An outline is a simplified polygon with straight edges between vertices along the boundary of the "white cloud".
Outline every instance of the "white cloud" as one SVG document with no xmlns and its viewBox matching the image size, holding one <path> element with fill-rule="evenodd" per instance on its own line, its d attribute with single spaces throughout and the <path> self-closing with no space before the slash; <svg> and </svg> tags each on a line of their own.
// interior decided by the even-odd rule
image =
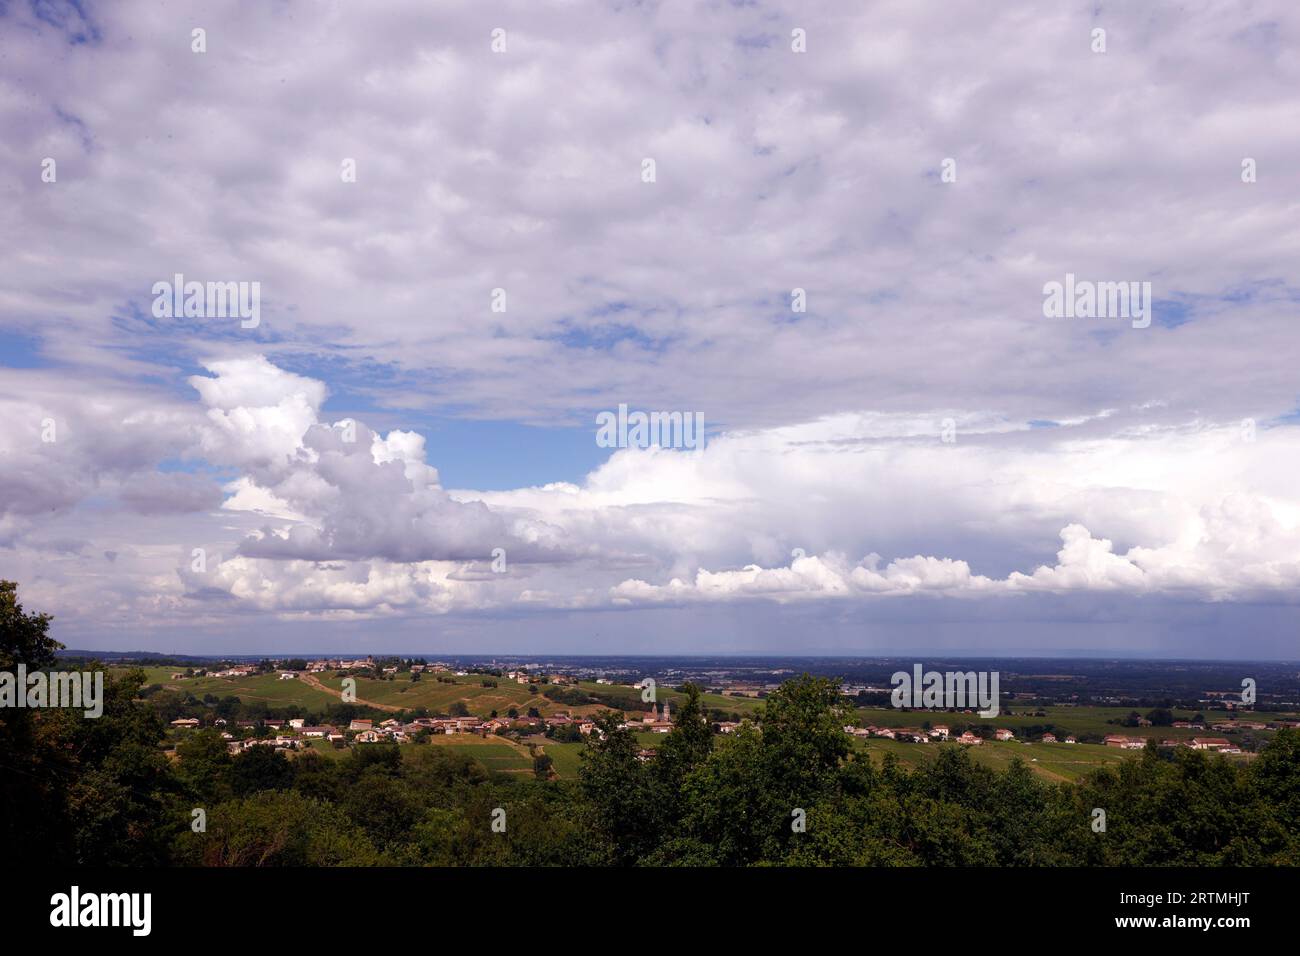
<svg viewBox="0 0 1300 956">
<path fill-rule="evenodd" d="M 1295 124 L 1300 18 L 1281 0 L 1240 8 L 935 4 L 498 4 L 511 50 L 493 55 L 474 0 L 410 1 L 377 12 L 348 4 L 100 6 L 59 23 L 15 3 L 0 14 L 0 230 L 23 239 L 0 263 L 0 544 L 6 564 L 66 619 L 122 629 L 195 619 L 216 627 L 236 615 L 341 616 L 738 604 L 1011 606 L 1078 595 L 1224 602 L 1288 602 L 1296 581 L 1300 444 L 1291 425 L 1300 345 L 1294 326 L 1300 136 Z M 446 488 L 419 431 L 422 413 L 579 427 L 620 402 L 702 412 L 714 438 L 703 453 L 621 450 L 589 475 L 503 491 Z M 1069 271 L 1086 278 L 1152 280 L 1159 304 L 1152 328 L 1042 319 L 1041 286 Z M 149 289 L 175 275 L 261 282 L 263 322 L 153 320 Z M 192 55 L 185 40 L 201 12 L 211 52 Z M 193 547 L 214 555 L 205 579 L 186 577 Z M 1110 37 L 1104 57 L 1089 52 L 1089 31 L 1102 23 Z M 58 183 L 40 182 L 38 158 L 58 158 Z M 789 52 L 792 24 L 808 30 L 808 54 Z M 485 570 L 494 547 L 509 554 L 509 574 Z M 1259 160 L 1259 182 L 1240 182 L 1242 157 Z M 945 156 L 958 160 L 956 184 L 935 176 Z M 638 179 L 645 155 L 659 164 L 655 185 Z M 509 291 L 508 313 L 488 309 L 495 287 Z M 789 311 L 794 287 L 808 292 L 808 313 Z M 342 158 L 357 159 L 357 183 L 340 181 Z M 1239 421 L 1258 421 L 1257 441 L 1244 442 Z M 40 440 L 45 419 L 57 421 L 58 442 Z"/>
</svg>

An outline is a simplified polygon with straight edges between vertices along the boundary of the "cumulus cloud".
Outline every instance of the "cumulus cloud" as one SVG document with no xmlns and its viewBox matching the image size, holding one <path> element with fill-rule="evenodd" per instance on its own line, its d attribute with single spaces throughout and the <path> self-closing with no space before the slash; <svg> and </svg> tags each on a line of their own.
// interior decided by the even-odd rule
<svg viewBox="0 0 1300 956">
<path fill-rule="evenodd" d="M 422 607 L 432 612 L 539 602 L 559 607 L 741 601 L 867 600 L 884 596 L 994 596 L 1030 592 L 1176 592 L 1217 600 L 1300 584 L 1300 535 L 1294 494 L 1275 498 L 1257 463 L 1295 461 L 1300 450 L 1293 428 L 1278 428 L 1247 442 L 1237 426 L 1126 431 L 1127 416 L 1110 409 L 1029 445 L 1007 443 L 1034 430 L 993 417 L 967 416 L 961 441 L 946 442 L 934 427 L 938 416 L 843 415 L 798 426 L 719 435 L 704 450 L 628 449 L 619 451 L 583 482 L 497 492 L 449 492 L 441 487 L 420 435 L 397 430 L 380 437 L 360 421 L 308 422 L 296 442 L 281 441 L 279 463 L 258 480 L 241 476 L 225 508 L 279 516 L 240 542 L 239 557 L 221 564 L 222 587 L 268 606 L 329 608 L 332 594 L 346 609 Z M 204 403 L 222 403 L 218 429 L 228 420 L 257 421 L 314 389 L 259 359 L 213 364 L 214 379 L 195 379 Z M 1062 544 L 1054 563 L 997 575 L 975 571 L 967 555 L 880 555 L 926 539 L 1001 552 L 1056 527 Z M 493 574 L 487 567 L 497 548 L 515 565 L 555 564 L 543 581 Z M 1110 538 L 1094 536 L 1080 519 L 1091 521 L 1133 542 L 1120 554 Z M 1110 437 L 1065 437 L 1099 420 L 1108 422 Z M 252 447 L 263 447 L 268 428 L 241 432 Z M 787 567 L 759 564 L 778 551 L 794 555 Z M 626 576 L 629 566 L 658 577 Z M 739 559 L 735 570 L 710 565 Z"/>
</svg>

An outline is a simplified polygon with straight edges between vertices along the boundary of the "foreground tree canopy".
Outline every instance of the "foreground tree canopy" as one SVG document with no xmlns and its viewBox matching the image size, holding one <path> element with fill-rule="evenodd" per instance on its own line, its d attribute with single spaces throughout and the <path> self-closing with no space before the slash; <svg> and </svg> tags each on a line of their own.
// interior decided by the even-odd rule
<svg viewBox="0 0 1300 956">
<path fill-rule="evenodd" d="M 105 679 L 104 715 L 94 721 L 65 710 L 0 710 L 0 831 L 10 846 L 52 863 L 241 866 L 308 865 L 1110 865 L 1300 865 L 1300 734 L 1285 730 L 1248 766 L 1184 748 L 1171 755 L 1152 749 L 1074 784 L 1045 783 L 1019 761 L 1003 772 L 976 765 L 964 749 L 946 748 L 920 769 L 904 769 L 888 755 L 879 767 L 850 750 L 837 685 L 808 675 L 787 682 L 767 700 L 759 720 L 715 741 L 693 687 L 655 758 L 642 760 L 636 737 L 609 714 L 588 742 L 576 782 L 491 773 L 473 758 L 436 747 L 365 746 L 335 760 L 310 752 L 294 757 L 258 746 L 232 758 L 216 731 L 192 733 L 170 761 L 163 750 L 164 722 L 147 700 L 140 699 L 145 673 L 136 671 Z M 60 646 L 48 636 L 49 617 L 24 612 L 11 582 L 0 582 L 0 669 L 50 667 Z M 1106 832 L 1093 832 L 1093 810 L 1105 810 Z M 205 832 L 193 832 L 194 810 L 203 810 Z"/>
</svg>

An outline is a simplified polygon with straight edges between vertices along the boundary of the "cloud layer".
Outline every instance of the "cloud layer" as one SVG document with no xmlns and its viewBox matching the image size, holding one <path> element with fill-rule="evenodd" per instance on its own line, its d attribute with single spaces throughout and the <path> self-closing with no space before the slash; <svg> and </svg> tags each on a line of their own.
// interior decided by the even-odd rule
<svg viewBox="0 0 1300 956">
<path fill-rule="evenodd" d="M 1228 9 L 1221 4 L 843 3 L 412 3 L 371 10 L 342 2 L 4 5 L 0 12 L 0 230 L 19 238 L 0 269 L 0 565 L 82 638 L 111 644 L 141 630 L 193 628 L 196 646 L 254 626 L 272 638 L 294 621 L 348 622 L 454 620 L 488 642 L 559 619 L 591 638 L 611 620 L 667 621 L 711 647 L 721 608 L 759 608 L 851 636 L 865 614 L 912 621 L 995 619 L 1052 647 L 1052 623 L 1134 607 L 1169 626 L 1185 609 L 1280 608 L 1289 629 L 1300 564 L 1295 311 L 1300 298 L 1299 15 L 1281 0 Z M 554 460 L 551 484 L 513 481 L 507 454 L 500 491 L 444 487 L 454 462 L 429 438 L 432 417 L 594 432 L 594 414 L 620 405 L 702 413 L 711 433 L 704 452 L 621 449 L 592 471 Z M 1042 287 L 1064 277 L 1153 283 L 1155 321 L 1044 318 Z M 150 289 L 174 276 L 261 283 L 262 320 L 153 318 Z M 1274 649 L 1285 639 L 1275 619 L 1245 641 Z"/>
</svg>

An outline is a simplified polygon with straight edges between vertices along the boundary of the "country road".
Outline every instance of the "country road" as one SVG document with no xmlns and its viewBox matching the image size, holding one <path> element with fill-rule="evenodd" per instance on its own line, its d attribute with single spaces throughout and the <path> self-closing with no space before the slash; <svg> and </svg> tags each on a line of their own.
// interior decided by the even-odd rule
<svg viewBox="0 0 1300 956">
<path fill-rule="evenodd" d="M 299 679 L 309 686 L 325 692 L 342 699 L 341 691 L 328 687 L 314 676 L 301 672 Z M 402 708 L 366 700 L 358 697 L 353 703 L 389 712 L 400 712 Z"/>
</svg>

